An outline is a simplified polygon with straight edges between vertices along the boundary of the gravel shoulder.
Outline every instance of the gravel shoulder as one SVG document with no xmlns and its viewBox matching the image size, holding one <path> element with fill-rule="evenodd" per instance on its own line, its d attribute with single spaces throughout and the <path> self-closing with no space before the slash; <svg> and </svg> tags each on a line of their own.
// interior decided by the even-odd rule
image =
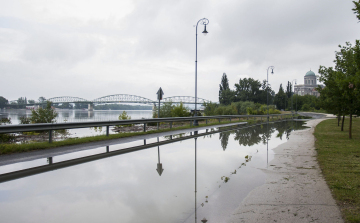
<svg viewBox="0 0 360 223">
<path fill-rule="evenodd" d="M 312 119 L 307 122 L 308 129 L 293 132 L 287 142 L 274 149 L 275 156 L 273 160 L 269 163 L 268 168 L 263 170 L 267 175 L 266 183 L 250 192 L 233 214 L 231 218 L 228 222 L 290 222 L 343 222 L 340 211 L 321 173 L 321 171 L 316 159 L 315 140 L 313 134 L 315 126 L 325 119 Z"/>
</svg>

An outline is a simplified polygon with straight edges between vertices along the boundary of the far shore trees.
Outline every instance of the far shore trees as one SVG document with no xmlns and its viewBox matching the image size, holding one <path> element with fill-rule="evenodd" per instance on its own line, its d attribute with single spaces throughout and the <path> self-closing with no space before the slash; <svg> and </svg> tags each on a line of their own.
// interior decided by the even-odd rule
<svg viewBox="0 0 360 223">
<path fill-rule="evenodd" d="M 0 109 L 4 108 L 4 106 L 5 108 L 8 103 L 8 100 L 5 98 L 1 96 L 0 97 Z"/>
</svg>

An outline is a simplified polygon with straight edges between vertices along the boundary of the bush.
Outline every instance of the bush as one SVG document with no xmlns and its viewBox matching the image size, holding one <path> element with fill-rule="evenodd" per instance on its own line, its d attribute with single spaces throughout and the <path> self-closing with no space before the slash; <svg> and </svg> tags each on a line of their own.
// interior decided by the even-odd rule
<svg viewBox="0 0 360 223">
<path fill-rule="evenodd" d="M 26 117 L 27 116 L 23 116 L 19 118 L 20 122 L 20 124 L 30 124 L 31 122 L 30 118 Z"/>
<path fill-rule="evenodd" d="M 184 106 L 182 102 L 178 105 L 176 105 L 172 107 L 171 114 L 172 117 L 187 117 L 191 116 L 190 112 L 187 111 L 189 110 L 185 107 Z"/>
<path fill-rule="evenodd" d="M 0 134 L 0 143 L 7 143 L 14 142 L 15 138 L 16 137 L 12 134 Z M 0 125 L 12 124 L 11 123 L 11 118 L 4 118 L 0 119 Z"/>
<path fill-rule="evenodd" d="M 55 120 L 58 115 L 55 110 L 51 107 L 51 102 L 49 101 L 48 100 L 45 108 L 32 109 L 32 115 L 30 119 L 31 123 L 53 123 L 57 122 Z"/>
<path fill-rule="evenodd" d="M 303 111 L 310 111 L 314 109 L 312 108 L 311 108 L 309 104 L 304 104 L 301 109 Z"/>
<path fill-rule="evenodd" d="M 119 115 L 118 119 L 121 120 L 130 120 L 131 118 L 131 116 L 128 116 L 126 111 L 123 111 L 122 114 Z M 133 125 L 131 124 L 127 125 L 115 125 L 118 127 L 129 127 Z"/>
</svg>

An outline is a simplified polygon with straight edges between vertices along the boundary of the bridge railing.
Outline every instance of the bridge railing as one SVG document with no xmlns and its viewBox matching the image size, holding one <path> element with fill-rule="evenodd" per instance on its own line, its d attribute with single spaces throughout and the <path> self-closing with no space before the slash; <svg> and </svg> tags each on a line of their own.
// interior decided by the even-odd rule
<svg viewBox="0 0 360 223">
<path fill-rule="evenodd" d="M 194 120 L 205 120 L 207 125 L 209 120 L 217 119 L 220 124 L 222 119 L 230 120 L 245 118 L 249 121 L 249 118 L 258 118 L 266 120 L 272 118 L 272 119 L 276 118 L 279 119 L 294 118 L 293 114 L 272 114 L 268 116 L 266 115 L 230 115 L 208 116 L 184 117 L 161 118 L 141 119 L 120 120 L 108 121 L 77 122 L 59 123 L 47 123 L 31 124 L 9 125 L 0 126 L 0 134 L 7 133 L 27 132 L 40 131 L 49 131 L 49 143 L 53 142 L 52 141 L 52 133 L 54 130 L 71 129 L 81 128 L 98 127 L 106 127 L 106 135 L 109 136 L 109 130 L 110 126 L 122 125 L 139 124 L 143 124 L 145 133 L 146 129 L 146 125 L 149 123 L 169 123 L 172 129 L 172 123 L 177 122 L 183 122 L 190 121 L 190 125 Z"/>
</svg>

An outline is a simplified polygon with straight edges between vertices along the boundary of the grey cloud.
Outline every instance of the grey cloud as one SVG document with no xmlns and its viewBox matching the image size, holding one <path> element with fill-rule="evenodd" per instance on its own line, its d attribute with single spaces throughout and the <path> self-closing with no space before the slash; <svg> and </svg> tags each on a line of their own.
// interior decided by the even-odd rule
<svg viewBox="0 0 360 223">
<path fill-rule="evenodd" d="M 23 55 L 24 59 L 34 62 L 42 62 L 61 65 L 62 66 L 73 65 L 79 62 L 87 59 L 94 55 L 99 44 L 95 39 L 84 36 L 71 35 L 67 34 L 51 33 L 42 32 L 31 36 L 26 42 L 26 46 L 24 50 Z"/>
</svg>

